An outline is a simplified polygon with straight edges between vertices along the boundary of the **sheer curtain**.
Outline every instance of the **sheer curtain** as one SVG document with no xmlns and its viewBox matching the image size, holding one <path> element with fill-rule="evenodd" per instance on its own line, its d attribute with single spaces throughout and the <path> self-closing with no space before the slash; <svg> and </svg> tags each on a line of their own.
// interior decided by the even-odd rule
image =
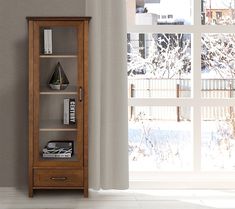
<svg viewBox="0 0 235 209">
<path fill-rule="evenodd" d="M 127 81 L 126 58 L 126 11 L 125 0 L 86 0 L 86 15 L 92 17 L 89 30 L 90 37 L 89 56 L 89 146 L 89 187 L 95 189 L 124 189 L 128 188 L 129 179 L 128 178 L 128 142 L 127 97 Z"/>
</svg>

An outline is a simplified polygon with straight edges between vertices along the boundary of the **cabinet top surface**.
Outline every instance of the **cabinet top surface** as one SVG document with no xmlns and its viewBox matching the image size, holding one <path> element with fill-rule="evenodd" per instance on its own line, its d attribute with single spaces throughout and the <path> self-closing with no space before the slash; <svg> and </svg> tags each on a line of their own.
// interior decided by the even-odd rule
<svg viewBox="0 0 235 209">
<path fill-rule="evenodd" d="M 60 16 L 62 17 L 58 16 L 50 17 L 51 16 L 45 17 L 47 16 L 29 16 L 25 18 L 29 21 L 57 21 L 55 20 L 71 21 L 88 20 L 88 22 L 91 18 L 92 17 L 84 16 Z"/>
</svg>

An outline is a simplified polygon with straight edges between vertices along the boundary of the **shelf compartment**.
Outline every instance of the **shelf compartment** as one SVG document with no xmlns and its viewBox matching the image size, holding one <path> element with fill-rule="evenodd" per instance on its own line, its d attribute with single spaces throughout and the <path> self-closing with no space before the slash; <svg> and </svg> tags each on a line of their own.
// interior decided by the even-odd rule
<svg viewBox="0 0 235 209">
<path fill-rule="evenodd" d="M 73 26 L 65 27 L 57 26 L 49 27 L 45 26 L 47 27 L 40 27 L 40 54 L 43 55 L 44 55 L 44 30 L 47 29 L 51 29 L 52 31 L 52 55 L 76 55 L 78 50 L 77 38 L 77 34 L 78 32 L 77 28 Z"/>
<path fill-rule="evenodd" d="M 49 95 L 42 95 L 40 96 L 40 100 L 39 125 L 40 131 L 76 131 L 76 125 L 65 125 L 63 124 L 64 114 L 64 99 L 75 99 L 76 106 L 77 105 L 79 105 L 77 101 L 77 95 L 61 94 L 53 95 L 47 94 Z M 78 120 L 78 115 L 76 112 L 76 120 Z"/>
<path fill-rule="evenodd" d="M 42 151 L 46 144 L 47 144 L 48 140 L 47 138 L 40 138 L 39 143 L 39 147 L 35 149 L 34 156 L 38 163 L 34 166 L 39 168 L 42 167 L 51 167 L 59 168 L 57 167 L 66 168 L 70 168 L 74 166 L 79 167 L 83 166 L 82 165 L 82 159 L 80 155 L 82 154 L 82 150 L 80 150 L 81 148 L 74 139 L 74 153 L 71 158 L 47 158 L 43 157 L 43 151 Z M 42 132 L 39 134 L 43 133 L 44 136 L 47 136 L 52 135 L 47 133 L 53 133 L 51 132 Z M 62 132 L 58 132 L 56 133 L 60 133 Z M 65 132 L 64 132 L 65 134 L 67 133 Z M 56 139 L 57 138 L 53 139 L 56 140 Z"/>
<path fill-rule="evenodd" d="M 40 59 L 40 86 L 44 88 L 39 90 L 48 92 L 47 89 L 48 87 L 49 92 L 66 92 L 71 91 L 73 92 L 77 90 L 76 87 L 78 84 L 77 80 L 78 78 L 77 70 L 78 60 L 76 59 L 72 59 L 56 58 L 50 59 L 44 58 L 46 59 Z M 51 77 L 55 71 L 55 70 L 58 63 L 59 61 L 69 81 L 69 85 L 68 86 L 65 90 L 59 91 L 54 90 L 54 91 L 49 88 L 48 84 L 51 78 Z"/>
<path fill-rule="evenodd" d="M 39 160 L 40 161 L 44 163 L 46 162 L 47 163 L 53 162 L 53 163 L 57 162 L 61 162 L 64 164 L 71 162 L 78 162 L 78 158 L 79 158 L 78 154 L 79 154 L 78 148 L 78 144 L 76 140 L 77 136 L 77 132 L 58 131 L 54 131 L 52 132 L 40 132 L 39 135 L 40 136 L 39 141 L 39 146 L 37 149 L 35 154 L 36 154 Z M 73 155 L 69 158 L 56 158 L 50 157 L 52 158 L 43 157 L 43 149 L 49 144 L 47 143 L 52 141 L 63 141 L 61 142 L 69 141 L 67 142 L 73 141 Z"/>
<path fill-rule="evenodd" d="M 49 88 L 51 87 L 47 86 L 41 86 L 40 88 L 41 92 L 40 90 L 40 95 L 77 95 L 77 87 L 72 85 L 70 85 L 64 90 L 54 90 Z"/>
<path fill-rule="evenodd" d="M 77 127 L 76 123 L 75 125 L 65 125 L 64 126 L 63 121 L 57 120 L 48 120 L 46 121 L 42 121 L 40 122 L 40 126 L 39 131 L 49 132 L 52 131 L 77 131 Z"/>
</svg>

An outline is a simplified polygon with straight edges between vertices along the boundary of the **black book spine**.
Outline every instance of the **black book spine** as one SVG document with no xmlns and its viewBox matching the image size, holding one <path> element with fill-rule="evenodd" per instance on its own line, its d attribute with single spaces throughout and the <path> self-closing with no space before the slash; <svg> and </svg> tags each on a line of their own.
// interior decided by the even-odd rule
<svg viewBox="0 0 235 209">
<path fill-rule="evenodd" d="M 76 124 L 76 103 L 74 97 L 73 99 L 69 99 L 69 124 Z"/>
</svg>

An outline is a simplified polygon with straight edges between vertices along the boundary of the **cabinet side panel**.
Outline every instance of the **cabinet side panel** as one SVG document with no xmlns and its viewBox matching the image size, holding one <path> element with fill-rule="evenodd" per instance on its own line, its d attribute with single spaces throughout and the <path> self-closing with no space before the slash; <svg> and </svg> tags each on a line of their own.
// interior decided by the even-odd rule
<svg viewBox="0 0 235 209">
<path fill-rule="evenodd" d="M 89 90 L 88 81 L 88 21 L 84 21 L 84 121 L 84 145 L 84 196 L 87 197 L 88 197 L 88 94 Z"/>
<path fill-rule="evenodd" d="M 29 127 L 28 146 L 29 152 L 28 161 L 29 165 L 28 170 L 28 175 L 29 180 L 28 182 L 29 196 L 32 197 L 33 193 L 33 188 L 32 190 L 33 184 L 33 55 L 34 50 L 33 41 L 33 21 L 29 21 L 28 24 L 28 59 L 29 59 L 28 63 L 29 73 L 28 77 L 29 81 L 28 85 L 29 89 Z"/>
<path fill-rule="evenodd" d="M 39 111 L 40 93 L 39 82 L 40 78 L 39 69 L 40 69 L 39 62 L 39 53 L 40 49 L 39 42 L 40 42 L 39 37 L 40 34 L 39 29 L 39 23 L 36 21 L 34 21 L 34 31 L 33 29 L 34 34 L 33 45 L 34 43 L 33 62 L 33 96 L 34 94 L 33 101 L 34 108 L 33 110 L 34 126 L 33 131 L 34 129 L 33 142 L 33 147 L 34 151 L 33 160 L 33 166 L 37 165 L 37 164 L 39 160 Z"/>
</svg>

